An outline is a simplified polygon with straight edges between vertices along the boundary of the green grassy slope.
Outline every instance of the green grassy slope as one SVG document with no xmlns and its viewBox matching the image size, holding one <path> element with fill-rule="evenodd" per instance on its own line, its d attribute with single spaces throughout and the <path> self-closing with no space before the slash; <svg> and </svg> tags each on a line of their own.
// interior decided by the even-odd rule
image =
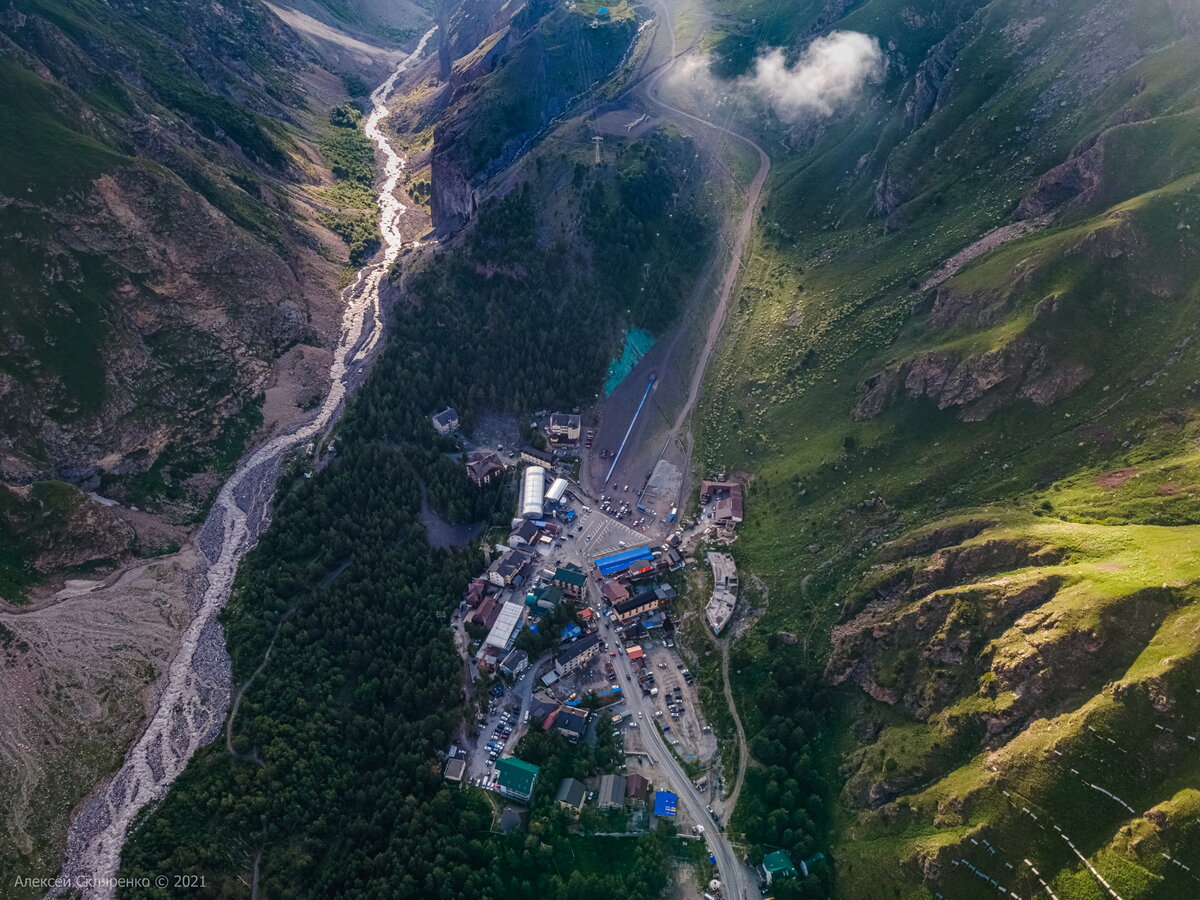
<svg viewBox="0 0 1200 900">
<path fill-rule="evenodd" d="M 1187 873 L 1133 849 L 1162 843 L 1186 849 L 1193 838 L 1168 823 L 1148 837 L 1138 817 L 1156 803 L 1183 811 L 1188 763 L 1166 756 L 1110 787 L 1098 762 L 1091 778 L 1134 806 L 1135 814 L 1088 787 L 1084 796 L 1055 768 L 1020 768 L 1045 743 L 1038 721 L 1054 722 L 1061 741 L 1084 741 L 1088 724 L 1114 738 L 1128 720 L 1129 754 L 1152 754 L 1158 732 L 1136 703 L 1106 711 L 1103 729 L 1088 711 L 1122 689 L 1132 693 L 1170 656 L 1195 652 L 1186 634 L 1194 579 L 1190 468 L 1196 405 L 1194 335 L 1200 326 L 1200 160 L 1196 157 L 1200 22 L 1188 7 L 1078 0 L 1049 8 L 1020 0 L 935 4 L 902 16 L 900 3 L 867 0 L 824 26 L 864 30 L 888 48 L 889 74 L 858 105 L 819 127 L 809 149 L 789 153 L 776 145 L 776 174 L 720 361 L 709 381 L 698 457 L 705 468 L 750 472 L 749 518 L 734 553 L 747 568 L 763 576 L 771 595 L 767 618 L 742 642 L 748 665 L 739 676 L 746 698 L 759 696 L 782 630 L 805 638 L 807 665 L 820 670 L 866 599 L 894 605 L 872 610 L 882 624 L 838 648 L 830 676 L 852 667 L 838 653 L 873 661 L 873 700 L 856 688 L 841 688 L 850 723 L 831 759 L 843 766 L 833 788 L 840 811 L 831 837 L 843 896 L 985 896 L 996 887 L 949 859 L 963 857 L 1019 893 L 1041 887 L 1003 867 L 1029 856 L 1060 897 L 1091 897 L 1099 882 L 1056 836 L 1043 843 L 1003 806 L 1017 783 L 1028 806 L 1070 833 L 1083 854 L 1127 883 L 1123 896 L 1179 896 Z M 1076 567 L 1046 561 L 955 575 L 933 595 L 937 605 L 955 602 L 966 654 L 944 673 L 921 654 L 936 628 L 914 634 L 903 630 L 926 607 L 899 606 L 887 588 L 892 551 L 878 548 L 912 529 L 960 515 L 984 516 L 990 530 L 973 539 L 1044 543 L 1082 555 Z M 1121 643 L 1107 663 L 1063 680 L 1053 697 L 979 692 L 990 667 L 1017 667 L 1028 636 L 1001 615 L 1002 596 L 974 582 L 1009 579 L 1008 593 L 1027 589 L 1065 636 L 1098 635 L 1116 626 Z M 1051 211 L 1055 218 L 1042 229 L 981 256 L 935 290 L 920 287 L 950 257 L 999 225 Z M 762 10 L 759 25 L 729 29 L 751 43 L 806 34 L 812 18 L 781 18 L 762 5 L 730 5 L 744 23 Z M 1007 855 L 986 867 L 969 839 L 981 828 Z M 1150 474 L 1109 489 L 1094 480 L 1100 473 L 1135 467 Z M 1045 647 L 1059 666 L 1073 659 L 1070 641 Z M 906 703 L 893 691 L 910 684 L 919 699 Z M 1115 874 L 1133 864 L 1155 875 Z"/>
</svg>

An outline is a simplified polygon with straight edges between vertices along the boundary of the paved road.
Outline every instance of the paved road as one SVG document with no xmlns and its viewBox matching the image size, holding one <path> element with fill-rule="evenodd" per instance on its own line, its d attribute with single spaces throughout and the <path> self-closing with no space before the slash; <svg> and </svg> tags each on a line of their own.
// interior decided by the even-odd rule
<svg viewBox="0 0 1200 900">
<path fill-rule="evenodd" d="M 654 744 L 656 757 L 661 757 L 660 768 L 668 778 L 669 786 L 698 819 L 703 819 L 707 804 L 674 755 L 653 717 L 655 706 L 644 697 L 638 687 L 632 664 L 627 655 L 623 652 L 615 630 L 606 618 L 602 617 L 601 634 L 615 645 L 617 656 L 612 659 L 625 695 L 631 718 L 636 720 L 638 712 L 642 714 L 642 740 L 648 751 Z M 711 854 L 715 857 L 724 889 L 724 896 L 730 900 L 758 900 L 761 896 L 750 871 L 742 865 L 726 834 L 715 827 L 706 827 L 704 836 Z M 600 609 L 600 597 L 589 579 L 589 591 L 593 605 Z"/>
</svg>

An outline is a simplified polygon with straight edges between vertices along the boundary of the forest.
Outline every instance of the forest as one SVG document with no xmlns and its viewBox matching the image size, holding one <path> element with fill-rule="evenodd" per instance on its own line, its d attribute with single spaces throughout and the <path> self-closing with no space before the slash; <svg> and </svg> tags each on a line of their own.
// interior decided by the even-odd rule
<svg viewBox="0 0 1200 900">
<path fill-rule="evenodd" d="M 262 897 L 643 898 L 665 885 L 672 840 L 666 830 L 646 838 L 581 840 L 556 817 L 536 818 L 528 833 L 500 836 L 492 831 L 493 812 L 483 792 L 443 781 L 440 763 L 465 714 L 460 662 L 450 638 L 449 613 L 485 560 L 479 552 L 430 547 L 418 518 L 422 495 L 448 521 L 504 523 L 512 512 L 502 483 L 480 491 L 470 483 L 446 439 L 436 437 L 427 416 L 448 403 L 456 405 L 466 427 L 485 413 L 584 406 L 597 390 L 639 287 L 588 261 L 623 241 L 632 267 L 665 260 L 671 245 L 653 240 L 642 248 L 623 231 L 596 235 L 587 247 L 540 246 L 534 238 L 534 190 L 526 186 L 486 205 L 467 240 L 414 273 L 393 273 L 406 298 L 396 306 L 386 349 L 340 424 L 336 454 L 306 479 L 309 459 L 295 459 L 281 480 L 272 524 L 243 563 L 223 618 L 237 691 L 271 651 L 269 663 L 247 688 L 229 732 L 232 754 L 221 738 L 199 752 L 164 801 L 140 823 L 124 849 L 121 875 L 169 872 L 203 874 L 211 896 L 248 896 L 252 879 Z M 703 228 L 690 213 L 667 225 L 672 184 L 641 200 L 668 236 L 677 227 Z M 526 739 L 551 770 L 596 762 L 557 762 L 561 749 Z M 635 172 L 617 170 L 598 203 L 610 203 Z M 672 148 L 669 140 L 629 158 L 638 169 Z M 664 326 L 669 320 L 642 300 L 636 315 Z M 665 301 L 667 312 L 691 285 L 686 278 Z M 477 262 L 514 274 L 481 275 Z M 151 887 L 126 896 L 166 897 Z M 634 861 L 612 865 L 617 852 Z"/>
</svg>

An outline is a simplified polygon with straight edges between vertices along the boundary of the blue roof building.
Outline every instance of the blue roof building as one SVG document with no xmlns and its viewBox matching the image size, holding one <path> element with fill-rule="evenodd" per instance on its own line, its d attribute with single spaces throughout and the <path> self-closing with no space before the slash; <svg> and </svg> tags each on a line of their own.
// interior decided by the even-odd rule
<svg viewBox="0 0 1200 900">
<path fill-rule="evenodd" d="M 640 547 L 596 558 L 595 564 L 602 575 L 608 576 L 622 572 L 634 567 L 640 568 L 651 563 L 653 556 L 649 547 Z"/>
<path fill-rule="evenodd" d="M 664 791 L 657 791 L 655 794 L 654 809 L 655 816 L 670 817 L 675 817 L 677 813 L 677 794 Z"/>
</svg>

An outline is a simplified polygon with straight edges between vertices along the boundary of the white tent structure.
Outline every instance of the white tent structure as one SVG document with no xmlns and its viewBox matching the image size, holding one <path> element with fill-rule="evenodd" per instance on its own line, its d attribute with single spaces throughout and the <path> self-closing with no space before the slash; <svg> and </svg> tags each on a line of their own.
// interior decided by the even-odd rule
<svg viewBox="0 0 1200 900">
<path fill-rule="evenodd" d="M 541 466 L 531 465 L 523 471 L 522 486 L 522 499 L 521 514 L 526 518 L 541 518 L 544 513 L 545 470 Z"/>
</svg>

